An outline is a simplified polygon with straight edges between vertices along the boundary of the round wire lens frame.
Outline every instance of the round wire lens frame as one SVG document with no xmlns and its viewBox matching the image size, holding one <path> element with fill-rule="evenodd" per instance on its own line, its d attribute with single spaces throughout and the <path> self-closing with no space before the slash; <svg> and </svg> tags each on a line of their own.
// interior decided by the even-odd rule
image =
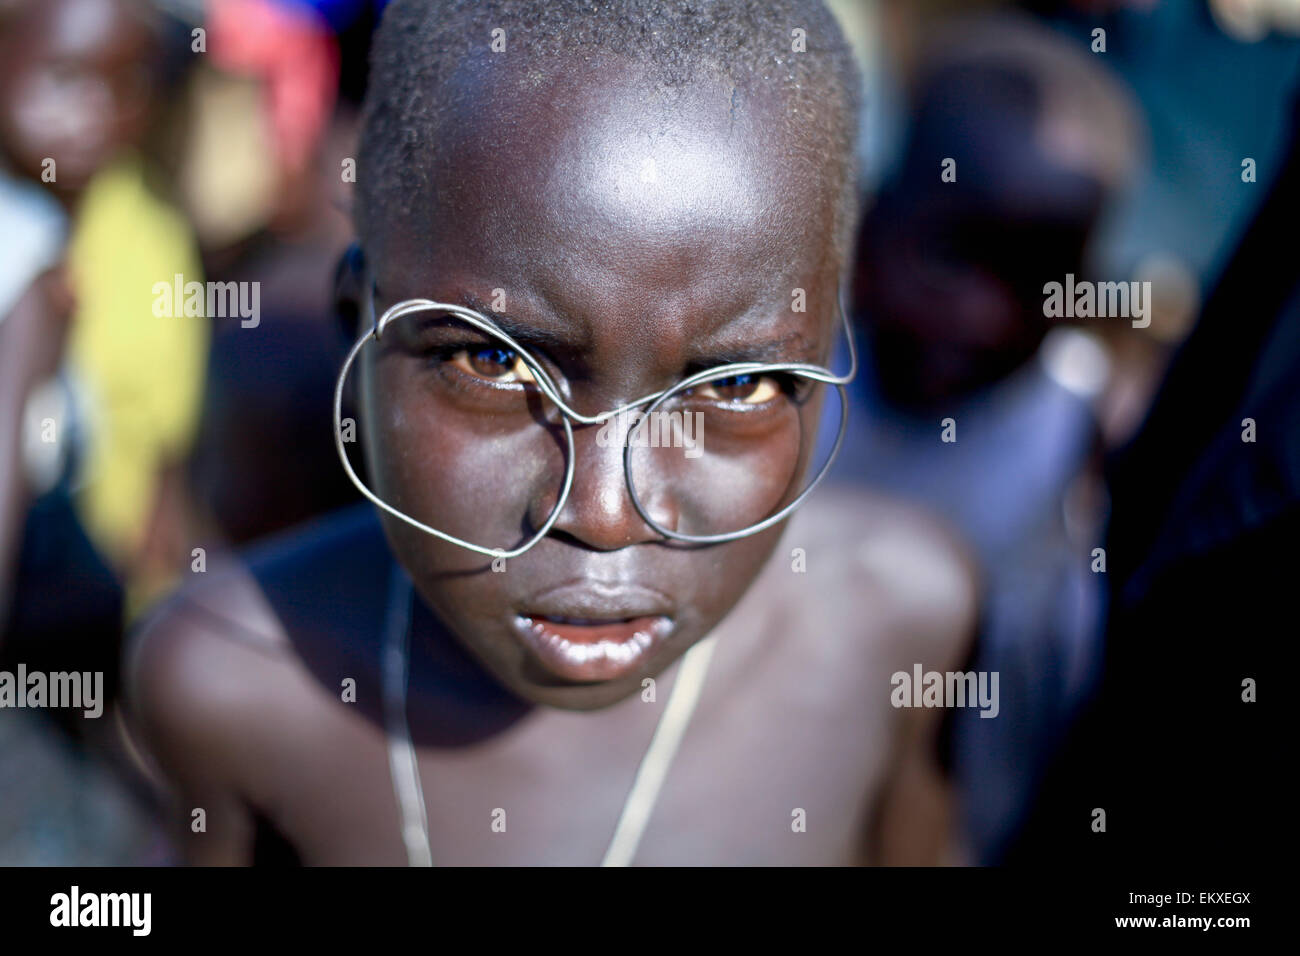
<svg viewBox="0 0 1300 956">
<path fill-rule="evenodd" d="M 631 501 L 644 522 L 656 532 L 668 538 L 695 544 L 712 544 L 728 542 L 758 533 L 784 520 L 806 499 L 823 479 L 836 459 L 847 432 L 848 412 L 848 396 L 844 381 L 820 367 L 799 363 L 742 363 L 695 373 L 659 395 L 646 409 L 643 417 L 628 430 L 624 450 L 624 469 L 625 481 Z M 662 405 L 685 390 L 720 379 L 759 373 L 763 374 L 786 373 L 838 388 L 840 405 L 839 425 L 834 442 L 825 462 L 816 475 L 798 495 L 775 513 L 754 524 L 733 532 L 698 535 L 673 531 L 660 524 L 650 513 L 638 495 L 632 473 L 633 438 L 639 430 L 646 427 Z M 814 427 L 814 436 L 820 431 Z"/>
<path fill-rule="evenodd" d="M 350 351 L 341 369 L 336 383 L 333 406 L 336 449 L 348 477 L 365 497 L 383 510 L 417 529 L 451 543 L 492 558 L 512 558 L 522 555 L 548 534 L 558 518 L 571 490 L 575 472 L 576 451 L 569 417 L 562 414 L 561 419 L 568 447 L 564 480 L 556 505 L 534 535 L 523 544 L 513 549 L 488 548 L 443 532 L 408 515 L 385 502 L 364 483 L 353 468 L 344 446 L 341 417 L 343 394 L 348 373 L 364 346 L 371 340 L 378 341 L 386 327 L 397 319 L 420 312 L 436 311 L 455 316 L 490 336 L 501 340 L 517 353 L 527 366 L 541 390 L 548 395 L 559 393 L 546 371 L 523 347 L 479 313 L 461 306 L 418 299 L 401 302 L 389 308 L 372 328 L 361 335 Z"/>
<path fill-rule="evenodd" d="M 822 481 L 837 457 L 847 431 L 848 399 L 846 387 L 857 375 L 857 354 L 846 308 L 838 302 L 843 331 L 848 345 L 850 368 L 842 377 L 823 367 L 804 363 L 733 363 L 695 373 L 673 386 L 593 416 L 584 415 L 569 406 L 553 379 L 526 349 L 482 314 L 463 306 L 426 299 L 410 299 L 394 304 L 355 341 L 340 370 L 334 390 L 333 413 L 336 451 L 348 477 L 365 498 L 386 512 L 421 531 L 484 556 L 507 559 L 523 555 L 548 534 L 557 521 L 571 491 L 576 468 L 576 451 L 571 424 L 595 425 L 648 404 L 647 414 L 629 431 L 624 448 L 625 485 L 635 508 L 649 527 L 666 538 L 694 544 L 710 544 L 726 542 L 756 534 L 785 519 Z M 342 432 L 342 401 L 348 374 L 367 342 L 378 341 L 392 321 L 426 310 L 440 312 L 461 319 L 478 330 L 507 344 L 527 365 L 537 387 L 559 410 L 567 444 L 565 475 L 557 502 L 535 534 L 514 549 L 490 548 L 470 542 L 427 525 L 383 501 L 361 480 L 348 457 Z M 652 518 L 637 495 L 631 475 L 632 437 L 668 399 L 685 389 L 717 379 L 741 375 L 786 372 L 839 388 L 841 408 L 840 423 L 830 454 L 815 478 L 787 505 L 759 523 L 734 532 L 711 535 L 690 535 L 669 530 Z M 375 288 L 372 282 L 367 284 L 367 314 L 373 321 Z"/>
</svg>

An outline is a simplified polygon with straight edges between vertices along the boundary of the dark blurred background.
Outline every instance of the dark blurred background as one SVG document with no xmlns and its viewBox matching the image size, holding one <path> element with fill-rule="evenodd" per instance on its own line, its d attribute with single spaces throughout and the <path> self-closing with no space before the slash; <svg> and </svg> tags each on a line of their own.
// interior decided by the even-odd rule
<svg viewBox="0 0 1300 956">
<path fill-rule="evenodd" d="M 832 477 L 924 504 L 966 539 L 981 565 L 983 612 L 971 666 L 1001 674 L 1001 719 L 952 712 L 945 755 L 961 804 L 962 859 L 977 864 L 1095 854 L 1086 820 L 1093 806 L 1132 807 L 1150 852 L 1178 852 L 1179 814 L 1161 811 L 1164 790 L 1181 786 L 1196 750 L 1117 760 L 1106 742 L 1160 724 L 1182 697 L 1228 701 L 1195 717 L 1212 743 L 1229 748 L 1260 729 L 1240 706 L 1239 683 L 1261 666 L 1270 606 L 1255 604 L 1253 624 L 1227 614 L 1237 590 L 1287 566 L 1269 560 L 1294 519 L 1300 460 L 1290 383 L 1300 381 L 1290 239 L 1292 192 L 1274 187 L 1288 167 L 1300 46 L 1300 1 L 1162 0 L 965 3 L 833 1 L 861 60 L 867 93 L 860 151 L 865 212 L 853 282 L 853 315 L 866 363 L 852 391 L 851 433 Z M 111 705 L 103 719 L 0 708 L 0 864 L 177 862 L 157 817 L 153 791 L 113 716 L 123 632 L 199 562 L 354 501 L 335 456 L 329 407 L 346 344 L 331 301 L 334 269 L 350 240 L 349 199 L 369 36 L 383 9 L 379 0 L 0 0 L 0 669 L 103 670 Z M 1044 284 L 1069 275 L 1082 281 L 1151 282 L 1150 322 L 1044 316 Z M 180 315 L 158 324 L 156 282 L 173 278 L 258 284 L 259 322 Z M 1261 420 L 1252 463 L 1225 465 L 1244 413 Z M 956 444 L 936 440 L 945 418 L 961 423 Z M 1224 660 L 1223 628 L 1246 627 Z M 1218 836 L 1225 855 L 1248 831 Z M 1185 681 L 1164 697 L 1149 682 Z"/>
</svg>

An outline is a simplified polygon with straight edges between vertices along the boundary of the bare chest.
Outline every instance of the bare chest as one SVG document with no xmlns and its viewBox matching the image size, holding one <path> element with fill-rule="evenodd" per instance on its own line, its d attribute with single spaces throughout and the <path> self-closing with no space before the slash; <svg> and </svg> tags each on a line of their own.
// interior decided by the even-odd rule
<svg viewBox="0 0 1300 956">
<path fill-rule="evenodd" d="M 740 620 L 723 633 L 700 700 L 655 799 L 634 862 L 646 865 L 831 865 L 857 862 L 870 810 L 886 769 L 894 714 L 887 702 L 888 679 L 867 648 L 844 647 L 849 635 L 779 633 L 776 619 L 768 629 L 744 631 Z M 600 863 L 675 682 L 675 667 L 660 677 L 652 697 L 645 693 L 595 714 L 538 709 L 493 737 L 469 747 L 418 747 L 417 758 L 428 818 L 430 850 L 435 865 L 592 865 Z M 303 723 L 294 745 L 283 747 L 268 789 L 272 820 L 310 864 L 406 864 L 389 754 L 390 743 L 382 728 L 357 717 L 346 705 L 317 700 L 315 719 Z"/>
</svg>

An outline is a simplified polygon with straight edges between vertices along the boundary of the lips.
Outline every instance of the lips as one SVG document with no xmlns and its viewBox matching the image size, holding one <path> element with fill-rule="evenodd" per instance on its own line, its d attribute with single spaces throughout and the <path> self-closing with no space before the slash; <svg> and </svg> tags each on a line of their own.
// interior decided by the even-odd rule
<svg viewBox="0 0 1300 956">
<path fill-rule="evenodd" d="M 547 591 L 530 600 L 514 619 L 514 632 L 549 673 L 565 681 L 590 683 L 614 680 L 635 672 L 667 638 L 674 628 L 669 600 L 659 593 L 644 588 L 578 580 Z"/>
</svg>

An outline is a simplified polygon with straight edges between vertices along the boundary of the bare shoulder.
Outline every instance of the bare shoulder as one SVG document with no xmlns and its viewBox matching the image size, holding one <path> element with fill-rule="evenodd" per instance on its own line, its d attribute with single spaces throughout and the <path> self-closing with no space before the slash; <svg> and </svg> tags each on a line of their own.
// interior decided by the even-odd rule
<svg viewBox="0 0 1300 956">
<path fill-rule="evenodd" d="M 251 791 L 257 788 L 255 768 L 273 766 L 282 741 L 320 726 L 326 700 L 337 700 L 340 671 L 371 689 L 374 650 L 367 641 L 373 609 L 382 602 L 390 559 L 378 524 L 367 510 L 350 510 L 274 539 L 240 559 L 229 558 L 197 575 L 149 616 L 130 641 L 126 661 L 128 711 L 149 752 L 172 778 L 193 774 L 236 782 Z"/>
<path fill-rule="evenodd" d="M 782 542 L 788 563 L 801 559 L 795 548 L 802 548 L 808 584 L 849 618 L 872 622 L 872 632 L 884 640 L 899 644 L 899 651 L 927 661 L 958 663 L 968 648 L 974 632 L 978 610 L 977 564 L 959 535 L 920 507 L 867 490 L 843 486 L 829 486 L 814 493 L 792 522 Z"/>
<path fill-rule="evenodd" d="M 251 862 L 256 852 L 254 807 L 265 807 L 276 792 L 273 755 L 283 750 L 286 730 L 285 709 L 301 703 L 302 672 L 289 639 L 255 579 L 242 563 L 232 560 L 226 567 L 210 567 L 149 615 L 128 644 L 125 668 L 127 721 L 123 731 L 142 767 L 170 804 L 178 845 L 191 862 L 206 865 L 239 865 Z M 191 816 L 202 809 L 204 825 L 196 828 Z"/>
<path fill-rule="evenodd" d="M 237 777 L 238 741 L 267 726 L 265 708 L 276 696 L 265 693 L 267 685 L 292 657 L 290 642 L 257 582 L 242 563 L 233 560 L 194 578 L 150 614 L 133 635 L 127 649 L 125 673 L 128 710 L 150 756 L 163 765 L 152 768 L 174 778 L 197 775 L 209 781 Z"/>
</svg>

